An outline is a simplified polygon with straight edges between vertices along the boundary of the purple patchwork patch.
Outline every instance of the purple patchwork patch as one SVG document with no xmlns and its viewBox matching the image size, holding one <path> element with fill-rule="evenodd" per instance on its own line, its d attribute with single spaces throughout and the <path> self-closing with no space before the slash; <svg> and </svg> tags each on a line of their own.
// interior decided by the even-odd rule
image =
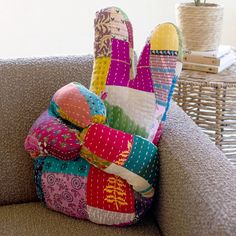
<svg viewBox="0 0 236 236">
<path fill-rule="evenodd" d="M 153 198 L 146 198 L 142 197 L 139 193 L 136 192 L 134 193 L 135 197 L 135 203 L 136 215 L 133 223 L 134 223 L 141 219 L 143 215 L 147 212 L 148 208 L 149 210 L 152 204 Z"/>
<path fill-rule="evenodd" d="M 86 189 L 87 177 L 84 177 L 66 174 L 58 173 L 43 173 L 42 178 L 42 187 L 45 199 L 46 205 L 53 210 L 58 211 L 70 216 L 78 218 L 87 219 L 89 218 L 87 211 L 86 194 Z"/>
</svg>

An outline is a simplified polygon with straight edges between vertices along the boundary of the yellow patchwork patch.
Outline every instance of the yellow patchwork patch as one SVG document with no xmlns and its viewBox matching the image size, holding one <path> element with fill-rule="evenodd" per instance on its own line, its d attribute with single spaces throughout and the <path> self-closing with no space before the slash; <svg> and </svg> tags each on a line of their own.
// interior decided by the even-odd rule
<svg viewBox="0 0 236 236">
<path fill-rule="evenodd" d="M 89 163 L 93 165 L 99 169 L 103 169 L 107 168 L 110 164 L 111 163 L 107 161 L 98 156 L 93 153 L 88 149 L 84 146 L 83 145 L 80 151 L 80 156 L 87 160 Z"/>
<path fill-rule="evenodd" d="M 179 38 L 175 27 L 170 23 L 166 23 L 157 26 L 152 33 L 150 39 L 151 46 L 151 50 L 171 50 L 178 51 L 179 49 Z"/>
<path fill-rule="evenodd" d="M 92 118 L 92 122 L 95 123 L 101 123 L 101 124 L 105 123 L 106 119 L 106 117 L 102 115 L 94 115 Z"/>
<path fill-rule="evenodd" d="M 91 91 L 99 96 L 105 89 L 106 81 L 108 74 L 111 61 L 111 58 L 109 57 L 99 57 L 95 59 L 93 70 L 92 78 L 90 87 L 90 91 Z"/>
<path fill-rule="evenodd" d="M 108 178 L 107 185 L 104 190 L 104 192 L 106 195 L 105 199 L 103 200 L 107 202 L 107 203 L 114 204 L 117 210 L 122 206 L 127 206 L 128 204 L 128 202 L 126 200 L 126 193 L 125 189 L 126 185 L 125 184 L 125 180 L 124 180 L 118 176 L 112 175 L 112 176 Z"/>
<path fill-rule="evenodd" d="M 124 166 L 124 165 L 127 160 L 132 148 L 132 145 L 130 141 L 128 141 L 128 145 L 127 150 L 123 151 L 119 154 L 119 159 L 114 162 L 116 164 L 120 166 Z"/>
<path fill-rule="evenodd" d="M 80 142 L 82 145 L 87 134 L 89 128 L 84 128 L 81 133 L 77 133 L 76 136 L 78 139 L 79 141 L 80 139 Z"/>
</svg>

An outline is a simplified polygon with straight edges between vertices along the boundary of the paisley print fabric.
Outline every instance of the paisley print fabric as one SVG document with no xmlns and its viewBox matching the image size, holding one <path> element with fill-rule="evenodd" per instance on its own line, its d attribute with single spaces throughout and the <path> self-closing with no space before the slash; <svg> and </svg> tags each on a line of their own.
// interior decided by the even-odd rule
<svg viewBox="0 0 236 236">
<path fill-rule="evenodd" d="M 109 12 L 105 11 L 101 11 L 100 13 L 99 11 L 99 17 L 95 18 L 94 24 L 96 28 L 94 47 L 95 49 L 95 53 L 96 57 L 100 57 L 98 56 L 103 55 L 110 56 L 111 52 L 109 45 L 110 44 L 111 36 L 111 31 L 108 25 L 110 21 L 111 15 Z"/>
</svg>

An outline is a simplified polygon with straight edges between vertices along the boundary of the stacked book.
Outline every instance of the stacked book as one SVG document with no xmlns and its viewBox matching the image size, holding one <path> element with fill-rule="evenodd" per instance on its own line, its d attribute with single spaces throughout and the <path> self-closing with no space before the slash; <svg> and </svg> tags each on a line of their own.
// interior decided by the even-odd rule
<svg viewBox="0 0 236 236">
<path fill-rule="evenodd" d="M 184 69 L 200 71 L 208 72 L 213 73 L 218 73 L 231 66 L 235 61 L 235 55 L 230 46 L 222 45 L 220 45 L 217 51 L 186 51 L 184 52 L 183 63 L 183 67 Z"/>
</svg>

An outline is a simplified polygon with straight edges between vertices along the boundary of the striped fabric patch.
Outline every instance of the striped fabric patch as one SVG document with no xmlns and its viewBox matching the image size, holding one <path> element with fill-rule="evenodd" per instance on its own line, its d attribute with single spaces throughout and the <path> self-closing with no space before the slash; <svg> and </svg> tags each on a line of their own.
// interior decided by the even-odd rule
<svg viewBox="0 0 236 236">
<path fill-rule="evenodd" d="M 175 55 L 168 55 L 170 54 L 174 54 L 175 51 L 162 51 L 165 53 L 161 54 L 158 54 L 159 50 L 152 50 L 151 52 L 150 58 L 151 72 L 154 85 L 154 89 L 156 98 L 156 103 L 162 106 L 167 106 L 169 94 L 172 84 L 175 73 L 176 64 L 177 58 Z"/>
<path fill-rule="evenodd" d="M 154 55 L 168 55 L 177 56 L 178 55 L 178 51 L 168 50 L 151 50 L 151 54 Z"/>
</svg>

